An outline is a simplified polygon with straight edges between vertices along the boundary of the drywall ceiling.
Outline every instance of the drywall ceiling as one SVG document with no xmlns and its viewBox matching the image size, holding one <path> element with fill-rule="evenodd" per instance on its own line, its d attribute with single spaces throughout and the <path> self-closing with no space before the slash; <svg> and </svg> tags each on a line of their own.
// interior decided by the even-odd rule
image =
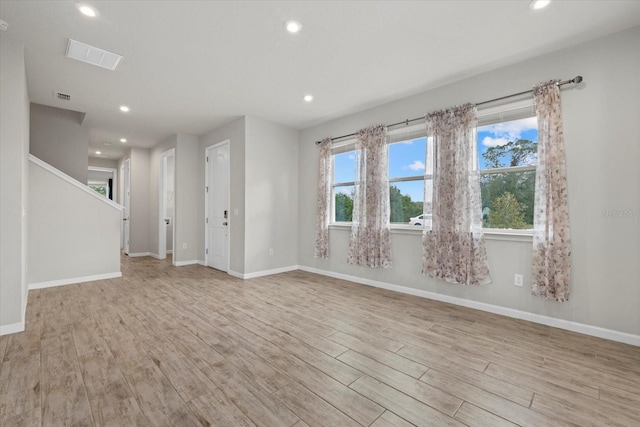
<svg viewBox="0 0 640 427">
<path fill-rule="evenodd" d="M 299 129 L 470 76 L 576 44 L 640 24 L 640 1 L 555 1 L 543 11 L 530 11 L 527 0 L 501 1 L 131 1 L 86 1 L 100 11 L 97 19 L 80 15 L 74 1 L 1 1 L 0 17 L 10 25 L 4 36 L 24 43 L 30 101 L 87 113 L 84 124 L 89 130 L 91 150 L 101 149 L 104 157 L 119 158 L 124 146 L 118 139 L 126 137 L 129 145 L 148 147 L 176 132 L 201 135 L 241 115 L 252 115 Z M 109 71 L 64 57 L 69 38 L 125 56 L 116 71 Z M 304 28 L 295 36 L 286 32 L 282 23 L 289 19 L 299 20 Z M 71 101 L 60 101 L 52 95 L 57 90 L 71 95 Z M 307 92 L 315 96 L 313 103 L 305 103 L 302 98 Z M 132 110 L 126 115 L 117 108 L 124 103 Z"/>
</svg>

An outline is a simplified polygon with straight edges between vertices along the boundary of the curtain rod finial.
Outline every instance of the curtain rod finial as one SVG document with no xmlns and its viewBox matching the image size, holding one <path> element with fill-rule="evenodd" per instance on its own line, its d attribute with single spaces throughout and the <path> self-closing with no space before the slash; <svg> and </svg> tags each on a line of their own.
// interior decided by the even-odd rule
<svg viewBox="0 0 640 427">
<path fill-rule="evenodd" d="M 574 84 L 578 84 L 582 82 L 583 78 L 583 77 L 579 75 L 573 78 L 575 79 L 572 80 Z"/>
</svg>

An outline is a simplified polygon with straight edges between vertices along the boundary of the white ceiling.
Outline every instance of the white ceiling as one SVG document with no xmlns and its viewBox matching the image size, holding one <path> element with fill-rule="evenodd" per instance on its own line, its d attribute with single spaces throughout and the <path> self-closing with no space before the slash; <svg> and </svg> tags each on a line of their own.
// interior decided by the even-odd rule
<svg viewBox="0 0 640 427">
<path fill-rule="evenodd" d="M 89 129 L 91 151 L 100 150 L 106 158 L 118 158 L 122 153 L 121 137 L 127 137 L 129 145 L 149 147 L 174 133 L 202 134 L 246 113 L 299 129 L 350 113 L 624 29 L 640 25 L 640 1 L 555 1 L 543 11 L 530 11 L 527 0 L 499 1 L 132 1 L 86 1 L 99 10 L 100 17 L 92 19 L 79 14 L 74 1 L 1 1 L 0 16 L 10 27 L 3 35 L 24 43 L 30 102 L 87 112 L 84 124 Z M 69 38 L 125 56 L 116 71 L 109 71 L 64 57 Z M 295 36 L 286 32 L 282 24 L 289 18 L 302 22 L 302 31 Z M 72 94 L 70 103 L 54 99 L 54 90 Z M 310 92 L 316 99 L 307 105 L 301 98 Z M 117 108 L 125 103 L 132 111 L 124 115 Z"/>
</svg>

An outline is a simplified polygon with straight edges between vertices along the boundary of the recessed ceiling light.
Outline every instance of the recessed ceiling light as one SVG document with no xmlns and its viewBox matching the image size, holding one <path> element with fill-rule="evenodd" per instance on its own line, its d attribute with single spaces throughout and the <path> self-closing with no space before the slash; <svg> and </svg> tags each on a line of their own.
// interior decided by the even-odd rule
<svg viewBox="0 0 640 427">
<path fill-rule="evenodd" d="M 98 13 L 96 9 L 88 5 L 84 4 L 77 4 L 76 6 L 81 13 L 86 16 L 91 17 L 97 17 Z"/>
<path fill-rule="evenodd" d="M 122 143 L 126 143 L 127 141 L 127 139 L 123 138 L 121 138 L 120 141 Z"/>
<path fill-rule="evenodd" d="M 99 155 L 102 153 L 100 151 L 96 151 L 95 154 Z"/>
<path fill-rule="evenodd" d="M 305 102 L 309 102 L 313 101 L 314 97 L 311 95 L 305 95 L 303 98 Z"/>
<path fill-rule="evenodd" d="M 125 112 L 129 112 L 130 110 L 131 109 L 127 106 L 123 106 L 125 105 L 119 107 L 120 109 L 120 111 Z"/>
<path fill-rule="evenodd" d="M 298 21 L 293 20 L 289 20 L 285 22 L 285 27 L 289 33 L 297 33 L 301 30 L 302 26 L 301 25 Z"/>
<path fill-rule="evenodd" d="M 533 10 L 539 10 L 544 8 L 550 4 L 551 0 L 532 0 L 529 5 L 529 8 Z"/>
</svg>

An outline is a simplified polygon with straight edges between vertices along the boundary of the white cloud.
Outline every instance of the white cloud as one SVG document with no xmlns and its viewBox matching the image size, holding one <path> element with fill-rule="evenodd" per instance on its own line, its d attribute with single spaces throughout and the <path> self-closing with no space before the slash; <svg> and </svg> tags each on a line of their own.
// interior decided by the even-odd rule
<svg viewBox="0 0 640 427">
<path fill-rule="evenodd" d="M 510 140 L 506 138 L 494 138 L 490 137 L 486 136 L 488 137 L 483 138 L 482 143 L 485 147 L 492 147 L 501 146 L 505 145 L 510 142 Z"/>
<path fill-rule="evenodd" d="M 537 154 L 530 154 L 522 161 L 522 165 L 537 165 Z"/>
<path fill-rule="evenodd" d="M 356 158 L 354 154 L 349 154 L 348 157 L 348 159 L 353 160 L 357 159 Z"/>
<path fill-rule="evenodd" d="M 343 187 L 338 190 L 338 193 L 341 193 L 350 196 L 352 196 L 353 189 L 351 188 L 350 188 Z"/>
<path fill-rule="evenodd" d="M 530 118 L 524 119 L 490 125 L 479 128 L 479 131 L 491 133 L 495 137 L 485 137 L 482 142 L 484 146 L 491 147 L 500 146 L 505 144 L 510 141 L 520 139 L 523 132 L 534 129 L 537 129 L 537 120 L 534 116 Z"/>
<path fill-rule="evenodd" d="M 413 162 L 405 168 L 416 171 L 421 170 L 425 170 L 425 165 L 422 161 L 416 160 Z"/>
</svg>

